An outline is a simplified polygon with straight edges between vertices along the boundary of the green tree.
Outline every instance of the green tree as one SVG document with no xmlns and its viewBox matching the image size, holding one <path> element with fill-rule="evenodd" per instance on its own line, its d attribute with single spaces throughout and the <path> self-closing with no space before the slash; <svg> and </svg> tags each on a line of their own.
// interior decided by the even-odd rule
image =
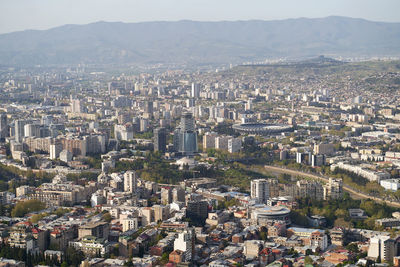
<svg viewBox="0 0 400 267">
<path fill-rule="evenodd" d="M 104 214 L 103 214 L 102 218 L 107 222 L 110 223 L 112 219 L 112 217 L 110 213 L 108 212 Z"/>
<path fill-rule="evenodd" d="M 311 257 L 310 256 L 306 256 L 304 260 L 304 263 L 307 264 L 313 264 L 313 261 Z"/>
<path fill-rule="evenodd" d="M 42 202 L 38 200 L 33 199 L 33 200 L 22 201 L 17 203 L 13 209 L 12 208 L 11 215 L 13 217 L 22 217 L 26 215 L 28 213 L 42 210 L 44 209 L 46 205 Z"/>
</svg>

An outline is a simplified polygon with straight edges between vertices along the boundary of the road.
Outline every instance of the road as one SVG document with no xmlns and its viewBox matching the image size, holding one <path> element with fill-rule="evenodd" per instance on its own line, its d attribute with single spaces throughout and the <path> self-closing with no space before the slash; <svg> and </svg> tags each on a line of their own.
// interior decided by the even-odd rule
<svg viewBox="0 0 400 267">
<path fill-rule="evenodd" d="M 296 176 L 312 178 L 313 179 L 322 181 L 327 182 L 329 181 L 329 178 L 324 177 L 314 174 L 307 173 L 295 170 L 278 167 L 266 165 L 263 167 L 268 171 L 288 174 Z M 356 191 L 348 186 L 344 184 L 343 187 L 344 191 L 349 192 L 349 194 L 353 197 L 360 199 L 371 199 L 379 203 L 385 203 L 389 206 L 395 207 L 396 208 L 400 208 L 400 203 L 391 201 L 384 200 L 376 197 L 370 196 L 361 192 Z"/>
</svg>

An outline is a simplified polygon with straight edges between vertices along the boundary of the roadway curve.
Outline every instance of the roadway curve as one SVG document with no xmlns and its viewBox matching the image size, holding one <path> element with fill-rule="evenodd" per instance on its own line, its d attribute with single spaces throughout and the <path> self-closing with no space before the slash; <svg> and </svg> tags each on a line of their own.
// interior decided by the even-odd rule
<svg viewBox="0 0 400 267">
<path fill-rule="evenodd" d="M 329 178 L 326 178 L 318 175 L 307 173 L 302 172 L 300 171 L 289 169 L 273 166 L 265 165 L 264 168 L 265 170 L 273 172 L 282 173 L 298 176 L 304 177 L 308 177 L 316 180 L 320 180 L 325 182 L 329 182 Z M 389 206 L 395 207 L 396 208 L 400 208 L 400 203 L 384 200 L 380 198 L 375 197 L 356 191 L 348 186 L 344 184 L 343 185 L 343 189 L 348 192 L 351 194 L 349 195 L 355 196 L 361 199 L 371 199 L 377 202 L 381 203 L 385 203 Z"/>
</svg>

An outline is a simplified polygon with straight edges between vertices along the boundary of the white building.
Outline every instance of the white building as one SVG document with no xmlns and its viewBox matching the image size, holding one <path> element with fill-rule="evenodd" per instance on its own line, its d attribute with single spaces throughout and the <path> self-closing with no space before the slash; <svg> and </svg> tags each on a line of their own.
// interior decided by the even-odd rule
<svg viewBox="0 0 400 267">
<path fill-rule="evenodd" d="M 123 232 L 130 231 L 128 230 L 134 229 L 134 230 L 138 229 L 138 218 L 130 217 L 126 218 L 121 220 L 122 228 Z"/>
<path fill-rule="evenodd" d="M 377 259 L 380 258 L 382 262 L 384 261 L 388 262 L 392 262 L 396 252 L 395 251 L 395 244 L 396 244 L 395 240 L 391 239 L 390 236 L 375 236 L 370 239 L 370 244 L 368 252 L 368 257 L 373 259 Z"/>
<path fill-rule="evenodd" d="M 185 262 L 189 262 L 193 259 L 194 255 L 194 242 L 195 238 L 193 229 L 188 229 L 178 234 L 178 239 L 175 239 L 174 244 L 174 250 L 179 250 L 184 252 L 184 258 Z"/>
<path fill-rule="evenodd" d="M 396 191 L 400 188 L 400 179 L 385 179 L 387 180 L 381 180 L 379 184 L 387 190 Z"/>
<path fill-rule="evenodd" d="M 119 140 L 129 141 L 133 139 L 133 129 L 132 125 L 115 125 L 114 128 L 114 134 L 116 139 Z"/>
<path fill-rule="evenodd" d="M 347 163 L 341 162 L 339 162 L 336 164 L 331 165 L 331 170 L 333 171 L 337 168 L 349 171 L 361 176 L 369 180 L 370 181 L 375 181 L 379 182 L 382 180 L 388 179 L 390 178 L 390 174 L 385 172 L 379 171 L 370 170 L 362 167 L 361 166 L 353 165 Z"/>
<path fill-rule="evenodd" d="M 60 153 L 62 150 L 62 144 L 60 143 L 56 143 L 58 144 L 51 144 L 50 147 L 50 159 L 54 159 L 53 160 L 58 158 L 60 154 Z"/>
<path fill-rule="evenodd" d="M 259 203 L 266 203 L 267 201 L 270 197 L 270 185 L 269 180 L 265 179 L 254 179 L 256 180 L 251 180 L 251 198 L 256 200 Z"/>
<path fill-rule="evenodd" d="M 124 175 L 124 191 L 127 192 L 136 193 L 137 187 L 137 175 L 135 171 L 126 171 Z"/>
<path fill-rule="evenodd" d="M 200 96 L 200 85 L 196 83 L 192 83 L 191 92 L 191 97 L 194 98 L 199 98 Z"/>
<path fill-rule="evenodd" d="M 59 155 L 61 161 L 65 162 L 67 163 L 71 161 L 73 156 L 71 152 L 67 150 L 62 150 Z"/>
</svg>

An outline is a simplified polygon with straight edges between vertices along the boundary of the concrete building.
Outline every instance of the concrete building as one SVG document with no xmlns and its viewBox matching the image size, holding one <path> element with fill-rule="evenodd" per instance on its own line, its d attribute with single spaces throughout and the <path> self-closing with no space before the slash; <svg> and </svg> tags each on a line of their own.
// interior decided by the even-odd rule
<svg viewBox="0 0 400 267">
<path fill-rule="evenodd" d="M 278 181 L 275 179 L 254 179 L 256 180 L 251 180 L 251 198 L 256 200 L 258 204 L 259 203 L 267 203 L 267 200 L 271 197 L 277 197 L 279 194 Z"/>
<path fill-rule="evenodd" d="M 137 191 L 137 175 L 135 171 L 126 171 L 124 174 L 124 190 L 125 192 L 136 193 Z"/>
<path fill-rule="evenodd" d="M 208 216 L 208 202 L 206 201 L 188 201 L 187 206 L 187 217 L 194 219 L 206 219 Z"/>
<path fill-rule="evenodd" d="M 169 215 L 169 210 L 168 206 L 160 205 L 155 205 L 153 206 L 154 214 L 154 220 L 155 222 L 164 221 L 168 219 Z"/>
<path fill-rule="evenodd" d="M 71 161 L 73 157 L 73 155 L 70 151 L 66 150 L 62 150 L 59 154 L 59 156 L 60 160 L 67 163 Z"/>
<path fill-rule="evenodd" d="M 0 116 L 0 139 L 3 139 L 8 136 L 9 131 L 8 128 L 8 122 L 7 115 L 5 113 L 1 113 Z"/>
<path fill-rule="evenodd" d="M 342 179 L 339 179 L 329 178 L 329 182 L 325 185 L 324 186 L 324 198 L 325 200 L 332 199 L 339 199 L 343 197 L 343 183 Z"/>
<path fill-rule="evenodd" d="M 228 141 L 228 151 L 231 153 L 235 153 L 240 151 L 242 146 L 242 140 L 239 138 L 230 138 Z"/>
<path fill-rule="evenodd" d="M 391 236 L 375 236 L 370 239 L 370 245 L 368 251 L 368 257 L 369 257 L 376 260 L 380 257 L 381 261 L 392 262 L 394 256 L 397 256 L 397 250 L 398 242 L 390 237 Z"/>
<path fill-rule="evenodd" d="M 195 245 L 194 247 L 195 241 L 195 234 L 193 229 L 188 229 L 178 234 L 178 238 L 174 240 L 174 251 L 178 251 L 176 250 L 182 251 L 184 255 L 183 258 L 185 262 L 190 262 L 194 259 L 195 253 Z"/>
<path fill-rule="evenodd" d="M 172 201 L 172 189 L 169 187 L 164 187 L 162 188 L 161 189 L 161 204 L 163 205 L 167 205 L 171 203 Z"/>
<path fill-rule="evenodd" d="M 59 158 L 59 156 L 62 150 L 62 145 L 61 143 L 57 143 L 55 144 L 51 144 L 50 147 L 50 159 L 54 159 L 52 160 Z"/>
<path fill-rule="evenodd" d="M 81 225 L 78 230 L 78 238 L 81 239 L 86 236 L 95 236 L 93 237 L 108 239 L 110 228 L 110 227 L 109 223 L 102 221 L 98 221 L 100 222 L 95 222 L 87 224 Z"/>
<path fill-rule="evenodd" d="M 319 144 L 315 144 L 314 147 L 314 154 L 321 155 L 330 155 L 334 153 L 335 149 L 333 144 L 326 144 L 323 143 Z"/>
<path fill-rule="evenodd" d="M 134 229 L 134 230 L 138 229 L 138 218 L 130 217 L 128 217 L 121 220 L 122 228 L 123 232 L 125 232 Z"/>
<path fill-rule="evenodd" d="M 166 151 L 166 147 L 167 143 L 166 138 L 166 132 L 165 128 L 161 127 L 160 128 L 156 128 L 154 131 L 154 151 L 160 151 L 160 153 L 165 153 Z"/>
<path fill-rule="evenodd" d="M 191 92 L 191 97 L 196 99 L 200 97 L 200 85 L 196 83 L 192 83 Z"/>
<path fill-rule="evenodd" d="M 185 202 L 185 190 L 181 187 L 180 186 L 172 189 L 172 201 L 175 202 Z"/>
<path fill-rule="evenodd" d="M 203 150 L 210 149 L 214 149 L 215 147 L 215 140 L 217 136 L 217 133 L 213 132 L 208 132 L 204 134 L 203 139 Z"/>
<path fill-rule="evenodd" d="M 14 123 L 14 133 L 15 141 L 19 143 L 21 143 L 23 140 L 24 135 L 25 137 L 25 131 L 24 126 L 29 123 L 28 121 L 24 120 L 15 120 Z"/>
</svg>

